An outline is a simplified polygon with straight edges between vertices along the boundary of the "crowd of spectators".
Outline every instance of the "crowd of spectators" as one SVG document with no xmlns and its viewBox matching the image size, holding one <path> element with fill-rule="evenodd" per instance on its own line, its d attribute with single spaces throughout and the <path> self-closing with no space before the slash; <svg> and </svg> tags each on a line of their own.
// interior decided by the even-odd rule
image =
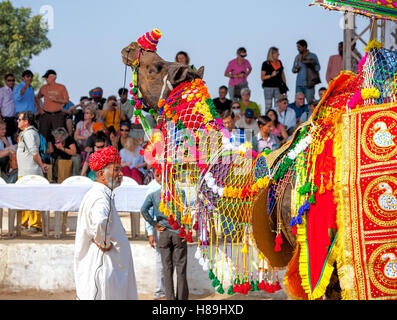
<svg viewBox="0 0 397 320">
<path fill-rule="evenodd" d="M 25 70 L 22 74 L 22 80 L 16 87 L 14 74 L 6 74 L 5 79 L 5 86 L 0 89 L 0 165 L 2 177 L 9 182 L 14 182 L 19 178 L 25 175 L 32 174 L 46 175 L 51 182 L 57 182 L 73 175 L 82 175 L 94 179 L 93 173 L 89 169 L 88 160 L 91 153 L 104 147 L 111 145 L 119 150 L 122 158 L 124 175 L 136 180 L 138 184 L 149 183 L 153 175 L 153 171 L 144 160 L 143 153 L 144 142 L 142 126 L 134 124 L 133 119 L 134 115 L 128 99 L 128 89 L 120 88 L 118 92 L 118 98 L 112 94 L 106 99 L 101 88 L 97 87 L 89 91 L 87 96 L 82 96 L 78 104 L 74 104 L 69 98 L 66 86 L 56 82 L 57 76 L 55 70 L 48 70 L 43 76 L 46 82 L 38 91 L 36 95 L 32 86 L 33 74 L 30 70 Z M 154 127 L 155 122 L 151 119 Z"/>
<path fill-rule="evenodd" d="M 134 110 L 129 103 L 127 88 L 118 89 L 118 95 L 103 96 L 103 90 L 99 87 L 94 88 L 76 104 L 70 101 L 66 86 L 57 82 L 57 72 L 50 69 L 42 77 L 46 80 L 36 95 L 32 86 L 33 74 L 30 70 L 23 71 L 20 83 L 16 85 L 14 74 L 7 74 L 4 78 L 5 85 L 0 89 L 0 166 L 3 178 L 16 180 L 24 170 L 18 167 L 16 152 L 17 146 L 21 141 L 24 129 L 32 127 L 37 133 L 31 142 L 36 141 L 34 148 L 39 154 L 35 168 L 37 172 L 41 170 L 44 175 L 50 169 L 50 182 L 59 182 L 61 172 L 67 171 L 66 175 L 83 175 L 93 179 L 93 174 L 88 165 L 88 157 L 94 151 L 111 144 L 120 151 L 123 167 L 123 174 L 132 178 L 139 184 L 147 184 L 153 179 L 154 173 L 143 157 L 144 137 L 142 128 L 135 124 Z M 265 102 L 263 107 L 251 99 L 248 78 L 253 69 L 247 58 L 247 50 L 242 47 L 237 50 L 237 56 L 227 64 L 224 75 L 229 78 L 228 85 L 219 86 L 219 96 L 213 99 L 216 110 L 223 120 L 224 127 L 231 133 L 231 141 L 239 145 L 250 139 L 256 152 L 275 150 L 288 141 L 299 124 L 308 121 L 319 100 L 326 90 L 325 86 L 318 90 L 319 99 L 315 99 L 315 86 L 321 82 L 319 75 L 320 65 L 316 54 L 310 51 L 306 40 L 300 40 L 296 42 L 298 52 L 292 64 L 292 72 L 296 74 L 295 96 L 293 101 L 289 101 L 287 94 L 289 90 L 286 81 L 284 65 L 279 59 L 280 54 L 278 48 L 274 47 L 269 48 L 266 59 L 262 64 L 260 76 Z M 338 43 L 338 54 L 330 57 L 328 65 L 326 79 L 329 83 L 342 70 L 343 43 Z M 180 50 L 175 57 L 176 62 L 188 65 L 195 70 L 187 53 Z M 24 119 L 33 120 L 22 129 L 19 124 L 19 115 Z M 152 127 L 156 127 L 156 123 L 149 113 L 145 112 Z M 351 61 L 355 66 L 358 61 Z"/>
<path fill-rule="evenodd" d="M 291 72 L 296 74 L 295 93 L 293 101 L 288 100 L 289 87 L 287 86 L 283 63 L 279 59 L 280 54 L 278 48 L 274 47 L 269 48 L 266 60 L 262 64 L 260 77 L 264 95 L 264 106 L 262 107 L 250 99 L 250 93 L 248 77 L 252 70 L 251 65 L 247 58 L 247 50 L 242 47 L 237 50 L 237 57 L 228 63 L 224 74 L 228 79 L 228 86 L 222 85 L 219 89 L 219 97 L 213 99 L 216 109 L 223 121 L 224 127 L 229 131 L 231 136 L 230 141 L 237 145 L 248 141 L 252 142 L 254 150 L 258 152 L 263 152 L 267 150 L 273 151 L 280 147 L 291 138 L 296 128 L 310 119 L 313 111 L 326 91 L 326 87 L 321 87 L 318 91 L 318 99 L 315 98 L 315 87 L 322 82 L 319 75 L 320 65 L 317 55 L 308 49 L 308 43 L 303 39 L 296 42 L 298 53 L 293 61 Z M 338 47 L 338 54 L 330 56 L 327 68 L 326 79 L 328 83 L 338 76 L 343 67 L 343 42 L 339 42 Z M 352 59 L 352 65 L 357 66 L 358 62 L 357 58 L 361 57 L 353 45 L 352 49 L 356 53 Z"/>
</svg>

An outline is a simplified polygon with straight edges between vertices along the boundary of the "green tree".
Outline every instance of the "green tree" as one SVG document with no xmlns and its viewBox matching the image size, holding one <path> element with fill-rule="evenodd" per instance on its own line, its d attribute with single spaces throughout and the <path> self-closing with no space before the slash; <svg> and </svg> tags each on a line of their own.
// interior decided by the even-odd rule
<svg viewBox="0 0 397 320">
<path fill-rule="evenodd" d="M 48 28 L 41 23 L 42 15 L 37 15 L 31 16 L 31 9 L 22 7 L 20 8 L 14 8 L 10 0 L 0 2 L 0 80 L 2 86 L 5 74 L 9 73 L 13 73 L 19 83 L 23 70 L 28 69 L 31 60 L 34 55 L 38 55 L 42 51 L 51 47 L 51 44 L 47 37 Z"/>
</svg>

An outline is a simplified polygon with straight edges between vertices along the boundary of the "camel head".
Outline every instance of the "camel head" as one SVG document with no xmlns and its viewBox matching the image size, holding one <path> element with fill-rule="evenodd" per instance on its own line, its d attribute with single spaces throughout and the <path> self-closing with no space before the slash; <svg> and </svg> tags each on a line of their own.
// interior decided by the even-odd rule
<svg viewBox="0 0 397 320">
<path fill-rule="evenodd" d="M 123 63 L 133 68 L 133 62 L 137 59 L 140 49 L 138 76 L 138 86 L 144 101 L 147 105 L 155 109 L 158 108 L 157 104 L 160 99 L 167 98 L 172 89 L 179 85 L 181 83 L 203 77 L 204 67 L 200 67 L 196 72 L 188 66 L 174 62 L 168 62 L 164 60 L 154 51 L 146 50 L 139 46 L 138 42 L 132 42 L 121 51 Z"/>
</svg>

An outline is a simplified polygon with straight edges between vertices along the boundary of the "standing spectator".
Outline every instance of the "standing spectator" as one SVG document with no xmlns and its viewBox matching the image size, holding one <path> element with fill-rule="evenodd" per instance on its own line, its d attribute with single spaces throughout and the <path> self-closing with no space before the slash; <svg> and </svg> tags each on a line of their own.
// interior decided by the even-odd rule
<svg viewBox="0 0 397 320">
<path fill-rule="evenodd" d="M 288 108 L 288 98 L 284 95 L 280 95 L 278 99 L 277 100 L 277 107 L 275 110 L 277 114 L 279 121 L 285 128 L 289 136 L 294 132 L 296 125 L 296 115 L 295 111 L 291 108 Z"/>
<path fill-rule="evenodd" d="M 228 88 L 224 85 L 219 88 L 219 97 L 218 97 L 212 100 L 216 108 L 216 110 L 219 115 L 223 112 L 227 110 L 230 110 L 231 108 L 232 101 L 226 98 L 227 92 L 228 92 Z"/>
<path fill-rule="evenodd" d="M 196 71 L 197 70 L 195 66 L 192 63 L 190 66 L 190 58 L 187 52 L 183 51 L 179 51 L 176 55 L 175 58 L 175 62 L 180 63 L 184 65 L 185 65 L 189 66 L 192 70 Z"/>
<path fill-rule="evenodd" d="M 11 137 L 14 143 L 16 142 L 16 137 L 15 135 L 17 131 L 17 127 L 15 113 L 15 106 L 14 95 L 13 91 L 15 84 L 15 77 L 10 73 L 4 76 L 5 81 L 5 85 L 0 89 L 0 120 L 2 119 L 6 124 L 6 135 Z"/>
<path fill-rule="evenodd" d="M 187 300 L 188 298 L 189 292 L 187 280 L 187 244 L 186 237 L 184 238 L 179 237 L 179 229 L 174 230 L 172 226 L 168 224 L 168 217 L 163 214 L 159 209 L 161 189 L 158 189 L 147 196 L 141 208 L 141 213 L 145 220 L 159 232 L 159 236 L 158 245 L 160 252 L 162 264 L 166 296 L 167 300 Z M 174 272 L 174 268 L 176 269 L 177 281 L 176 296 L 175 294 L 173 276 Z M 153 207 L 153 214 L 156 218 L 156 222 L 152 217 L 148 211 Z M 175 218 L 180 221 L 181 217 L 181 213 L 178 211 Z"/>
<path fill-rule="evenodd" d="M 78 144 L 78 146 L 80 150 L 84 150 L 86 146 L 86 142 L 89 137 L 93 134 L 93 125 L 95 122 L 96 113 L 96 109 L 91 106 L 89 106 L 85 108 L 84 115 L 84 120 L 77 123 L 76 129 L 74 134 L 74 138 Z"/>
<path fill-rule="evenodd" d="M 54 172 L 54 177 L 58 178 L 58 160 L 72 160 L 72 176 L 80 175 L 81 171 L 81 158 L 80 151 L 76 142 L 71 136 L 69 136 L 67 131 L 64 127 L 60 127 L 52 131 L 52 136 L 48 139 L 50 139 L 48 145 L 51 156 L 55 161 Z"/>
<path fill-rule="evenodd" d="M 284 126 L 279 122 L 277 112 L 273 109 L 269 109 L 266 114 L 273 122 L 274 126 L 274 129 L 270 132 L 278 138 L 279 142 L 279 146 L 282 146 L 288 139 L 288 134 Z"/>
<path fill-rule="evenodd" d="M 120 117 L 122 121 L 126 121 L 127 120 L 124 115 L 124 114 L 121 113 L 119 104 L 118 104 L 116 96 L 113 95 L 108 97 L 107 101 L 107 105 L 101 112 L 101 118 L 103 121 L 106 128 L 113 126 L 116 132 L 119 130 L 119 127 Z"/>
<path fill-rule="evenodd" d="M 0 120 L 0 171 L 6 175 L 8 174 L 9 170 L 9 165 L 11 157 L 15 155 L 14 146 L 11 137 L 6 135 L 6 123 Z"/>
<path fill-rule="evenodd" d="M 128 99 L 128 90 L 125 88 L 121 88 L 118 90 L 118 94 L 120 98 L 119 101 L 120 108 L 122 113 L 124 114 L 124 119 L 125 117 L 126 121 L 130 121 L 133 115 L 134 109 L 130 104 L 129 100 Z"/>
<path fill-rule="evenodd" d="M 247 53 L 245 48 L 242 47 L 237 50 L 237 57 L 229 62 L 225 71 L 225 76 L 230 78 L 229 81 L 229 96 L 232 101 L 238 101 L 241 97 L 241 90 L 244 88 L 248 88 L 248 84 L 247 77 L 251 73 L 252 69 L 250 62 L 246 59 Z"/>
<path fill-rule="evenodd" d="M 254 133 L 252 134 L 256 134 L 259 132 L 259 128 L 257 123 L 254 118 L 254 112 L 252 109 L 248 108 L 244 110 L 244 116 L 238 120 L 237 120 L 235 125 L 236 125 L 237 128 L 246 130 L 250 130 Z"/>
<path fill-rule="evenodd" d="M 260 116 L 257 121 L 259 128 L 259 132 L 254 136 L 252 146 L 253 144 L 253 150 L 259 153 L 261 153 L 267 150 L 272 151 L 278 149 L 278 145 L 277 138 L 270 133 L 274 128 L 274 124 L 272 120 L 267 116 Z"/>
<path fill-rule="evenodd" d="M 343 67 L 343 42 L 339 42 L 338 47 L 338 53 L 339 54 L 330 56 L 328 63 L 326 74 L 326 80 L 328 83 L 333 79 L 339 75 Z"/>
<path fill-rule="evenodd" d="M 120 150 L 120 154 L 122 161 L 121 163 L 123 175 L 133 178 L 141 186 L 143 182 L 144 172 L 144 167 L 146 167 L 146 163 L 143 156 L 139 152 L 143 149 L 139 145 L 138 140 L 132 137 L 128 137 L 126 140 L 125 148 Z"/>
<path fill-rule="evenodd" d="M 265 110 L 262 110 L 262 114 L 265 114 L 267 110 L 271 109 L 274 105 L 275 107 L 278 96 L 282 93 L 286 93 L 285 90 L 286 79 L 282 62 L 279 59 L 279 50 L 275 47 L 271 47 L 268 52 L 267 60 L 263 62 L 262 66 L 261 73 L 262 86 L 264 90 L 265 104 Z M 280 87 L 281 89 L 283 92 L 280 91 Z"/>
<path fill-rule="evenodd" d="M 300 121 L 300 123 L 303 123 L 307 121 L 311 116 L 318 103 L 318 101 L 316 100 L 314 100 L 310 103 L 309 104 L 308 111 L 303 113 L 301 116 Z"/>
<path fill-rule="evenodd" d="M 314 100 L 315 89 L 315 85 L 321 82 L 319 75 L 320 65 L 317 56 L 309 51 L 307 42 L 304 40 L 299 40 L 297 43 L 297 47 L 299 54 L 295 58 L 292 70 L 293 73 L 297 73 L 296 84 L 296 92 L 303 92 L 305 96 L 307 102 Z"/>
<path fill-rule="evenodd" d="M 90 171 L 89 162 L 89 158 L 92 152 L 95 152 L 110 145 L 107 142 L 107 138 L 105 134 L 103 132 L 99 131 L 98 133 L 94 135 L 93 139 L 94 143 L 92 150 L 88 151 L 85 158 L 81 173 L 81 176 L 88 176 L 91 180 L 95 181 L 94 173 L 91 169 Z"/>
<path fill-rule="evenodd" d="M 308 104 L 305 104 L 305 97 L 303 93 L 301 92 L 297 92 L 295 96 L 295 100 L 294 102 L 289 104 L 288 107 L 293 109 L 295 111 L 296 117 L 296 122 L 298 125 L 301 116 L 302 114 L 303 113 L 308 111 Z"/>
<path fill-rule="evenodd" d="M 163 272 L 160 249 L 158 245 L 158 240 L 161 233 L 156 229 L 147 221 L 145 221 L 145 228 L 147 233 L 148 239 L 150 246 L 156 250 L 156 286 L 154 294 L 154 300 L 162 300 L 166 297 L 165 292 L 165 288 Z M 160 168 L 157 168 L 154 173 L 154 179 L 147 185 L 149 189 L 148 189 L 146 193 L 145 198 L 149 196 L 152 193 L 157 191 L 161 189 L 161 183 L 162 173 Z M 154 222 L 157 222 L 157 218 L 152 207 L 148 211 Z"/>
<path fill-rule="evenodd" d="M 106 102 L 106 100 L 107 99 L 103 98 L 103 90 L 101 87 L 97 87 L 95 88 L 94 88 L 89 91 L 89 95 L 92 100 L 92 102 L 96 107 L 98 110 L 102 110 Z"/>
<path fill-rule="evenodd" d="M 42 86 L 39 91 L 36 98 L 36 102 L 39 108 L 41 114 L 39 122 L 39 131 L 47 141 L 51 135 L 51 131 L 60 127 L 65 127 L 65 122 L 64 115 L 62 111 L 63 106 L 69 103 L 69 98 L 67 90 L 65 86 L 56 82 L 57 75 L 55 71 L 50 69 L 43 76 L 46 80 L 47 84 Z M 41 107 L 41 99 L 44 98 L 43 104 Z"/>
<path fill-rule="evenodd" d="M 17 121 L 18 121 L 18 127 L 21 131 L 18 137 L 17 153 L 18 173 L 18 178 L 28 175 L 38 175 L 43 176 L 46 171 L 47 173 L 48 165 L 43 163 L 39 152 L 40 144 L 40 137 L 37 128 L 35 127 L 34 116 L 31 111 L 24 111 L 19 113 Z M 30 226 L 30 231 L 35 232 L 40 232 L 42 227 L 41 220 L 41 215 L 39 211 L 22 211 L 22 220 L 21 225 L 24 229 Z"/>
<path fill-rule="evenodd" d="M 258 104 L 250 100 L 250 96 L 251 92 L 250 89 L 246 88 L 245 88 L 241 90 L 241 96 L 242 98 L 240 102 L 240 113 L 243 114 L 246 109 L 249 108 L 253 110 L 254 112 L 254 117 L 256 118 L 260 116 L 261 114 L 261 109 Z"/>
<path fill-rule="evenodd" d="M 320 101 L 327 90 L 325 87 L 321 87 L 318 91 L 319 97 L 319 99 Z"/>
<path fill-rule="evenodd" d="M 29 70 L 22 71 L 22 80 L 14 89 L 15 111 L 17 116 L 20 112 L 29 111 L 35 114 L 37 110 L 35 101 L 35 97 L 34 90 L 32 86 L 33 77 L 33 73 Z"/>
</svg>

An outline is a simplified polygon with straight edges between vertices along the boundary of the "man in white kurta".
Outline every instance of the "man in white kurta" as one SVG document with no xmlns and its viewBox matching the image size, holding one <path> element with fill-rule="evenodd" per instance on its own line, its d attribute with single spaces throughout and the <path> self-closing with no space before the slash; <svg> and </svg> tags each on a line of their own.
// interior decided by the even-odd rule
<svg viewBox="0 0 397 320">
<path fill-rule="evenodd" d="M 91 154 L 89 161 L 90 167 L 95 172 L 96 180 L 93 186 L 84 197 L 81 203 L 78 215 L 75 243 L 74 266 L 77 298 L 83 300 L 124 300 L 137 299 L 137 291 L 131 247 L 115 206 L 113 189 L 121 183 L 122 177 L 119 155 L 117 150 L 112 147 L 108 147 Z"/>
</svg>

